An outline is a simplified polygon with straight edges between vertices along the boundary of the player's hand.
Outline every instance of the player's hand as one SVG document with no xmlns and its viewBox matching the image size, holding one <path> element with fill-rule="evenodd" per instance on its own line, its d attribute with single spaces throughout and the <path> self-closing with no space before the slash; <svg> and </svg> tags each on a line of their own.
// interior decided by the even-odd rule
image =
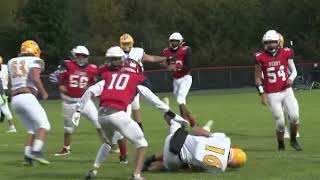
<svg viewBox="0 0 320 180">
<path fill-rule="evenodd" d="M 47 92 L 43 92 L 41 93 L 42 97 L 43 101 L 44 100 L 48 99 L 48 95 L 49 96 Z"/>
<path fill-rule="evenodd" d="M 177 64 L 169 64 L 167 67 L 168 71 L 176 71 L 177 70 L 176 65 Z"/>
<path fill-rule="evenodd" d="M 262 106 L 263 105 L 267 105 L 267 95 L 264 93 L 260 95 L 261 101 Z"/>
<path fill-rule="evenodd" d="M 287 86 L 291 87 L 293 85 L 293 81 L 290 79 L 288 79 L 286 83 Z"/>
<path fill-rule="evenodd" d="M 75 111 L 77 112 L 73 113 L 72 118 L 72 123 L 76 126 L 78 126 L 80 121 L 81 113 L 79 111 Z"/>
<path fill-rule="evenodd" d="M 176 64 L 176 61 L 173 56 L 170 56 L 166 58 L 167 65 L 168 64 Z"/>
</svg>

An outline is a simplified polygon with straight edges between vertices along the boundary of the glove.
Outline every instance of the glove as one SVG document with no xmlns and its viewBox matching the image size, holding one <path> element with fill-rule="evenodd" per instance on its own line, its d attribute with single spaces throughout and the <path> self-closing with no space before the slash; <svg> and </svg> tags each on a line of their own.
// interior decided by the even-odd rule
<svg viewBox="0 0 320 180">
<path fill-rule="evenodd" d="M 80 111 L 75 111 L 77 112 L 73 113 L 72 117 L 72 121 L 75 126 L 78 126 L 80 121 L 81 114 Z"/>
<path fill-rule="evenodd" d="M 8 101 L 8 96 L 7 96 L 3 94 L 2 96 L 1 94 L 2 101 L 3 99 L 3 104 L 6 104 Z"/>
</svg>

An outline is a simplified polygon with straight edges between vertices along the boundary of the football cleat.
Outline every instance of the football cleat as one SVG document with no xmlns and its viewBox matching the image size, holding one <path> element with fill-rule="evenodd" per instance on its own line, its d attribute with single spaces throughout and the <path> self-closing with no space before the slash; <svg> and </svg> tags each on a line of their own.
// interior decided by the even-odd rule
<svg viewBox="0 0 320 180">
<path fill-rule="evenodd" d="M 22 164 L 25 166 L 33 166 L 33 163 L 31 158 L 27 156 L 26 157 L 25 155 L 24 160 Z"/>
<path fill-rule="evenodd" d="M 189 121 L 186 120 L 180 116 L 176 114 L 174 118 L 172 120 L 177 122 L 183 126 L 185 126 L 190 125 Z"/>
<path fill-rule="evenodd" d="M 64 147 L 63 147 L 61 151 L 53 155 L 56 156 L 63 156 L 67 155 L 71 153 L 71 150 Z"/>
<path fill-rule="evenodd" d="M 49 163 L 50 165 L 50 162 L 44 158 L 43 153 L 40 151 L 36 152 L 38 151 L 34 151 L 31 153 L 31 157 L 29 157 L 33 160 L 35 160 L 42 164 L 48 165 Z"/>
<path fill-rule="evenodd" d="M 302 151 L 303 149 L 299 142 L 295 139 L 296 140 L 290 140 L 290 144 L 294 149 L 298 151 Z"/>
<path fill-rule="evenodd" d="M 124 157 L 120 156 L 119 155 L 120 164 L 128 164 L 127 156 Z"/>
<path fill-rule="evenodd" d="M 132 180 L 145 180 L 147 179 L 143 177 L 139 174 L 140 175 L 132 175 Z"/>
<path fill-rule="evenodd" d="M 92 179 L 96 177 L 97 175 L 97 171 L 98 173 L 97 169 L 93 169 L 89 170 L 89 171 L 86 176 L 85 179 L 88 179 L 86 180 L 91 179 Z"/>
<path fill-rule="evenodd" d="M 14 126 L 10 126 L 8 131 L 5 132 L 9 133 L 16 133 L 17 131 Z"/>
</svg>

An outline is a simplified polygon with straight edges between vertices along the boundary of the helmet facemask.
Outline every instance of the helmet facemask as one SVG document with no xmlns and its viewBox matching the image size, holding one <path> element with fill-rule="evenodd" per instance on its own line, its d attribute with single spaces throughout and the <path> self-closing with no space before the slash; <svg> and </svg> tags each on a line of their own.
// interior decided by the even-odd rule
<svg viewBox="0 0 320 180">
<path fill-rule="evenodd" d="M 279 46 L 279 41 L 265 41 L 263 42 L 264 48 L 265 50 L 270 53 L 274 53 L 278 50 Z"/>
<path fill-rule="evenodd" d="M 89 60 L 88 55 L 84 54 L 75 54 L 74 56 L 76 63 L 80 66 L 86 66 L 84 65 L 88 64 Z"/>
<path fill-rule="evenodd" d="M 178 49 L 181 43 L 181 40 L 177 40 L 173 39 L 169 41 L 171 49 L 176 50 Z"/>
<path fill-rule="evenodd" d="M 123 42 L 122 44 L 121 42 L 121 46 L 122 50 L 126 53 L 129 53 L 131 50 L 133 46 L 133 43 L 129 42 Z"/>
<path fill-rule="evenodd" d="M 118 70 L 122 68 L 123 66 L 123 58 L 121 57 L 112 56 L 110 57 L 106 57 L 106 59 L 105 63 L 109 69 L 114 70 Z"/>
</svg>

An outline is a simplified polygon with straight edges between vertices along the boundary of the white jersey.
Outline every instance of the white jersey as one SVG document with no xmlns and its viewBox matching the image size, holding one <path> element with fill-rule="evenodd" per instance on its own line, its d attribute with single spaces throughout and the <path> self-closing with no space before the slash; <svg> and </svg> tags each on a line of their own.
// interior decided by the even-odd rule
<svg viewBox="0 0 320 180">
<path fill-rule="evenodd" d="M 11 90 L 15 90 L 22 87 L 29 87 L 34 89 L 37 90 L 30 76 L 30 70 L 33 68 L 40 68 L 42 72 L 44 69 L 44 61 L 41 59 L 37 57 L 31 56 L 20 56 L 22 57 L 17 57 L 10 60 L 9 60 L 8 64 L 8 68 L 11 84 Z"/>
<path fill-rule="evenodd" d="M 145 54 L 144 49 L 136 47 L 134 47 L 130 50 L 129 54 L 126 54 L 126 59 L 130 59 L 135 61 L 136 63 L 140 65 L 142 71 L 144 71 L 142 60 L 144 55 Z M 136 64 L 134 63 L 130 63 L 130 66 L 132 66 L 132 68 L 136 68 Z"/>
<path fill-rule="evenodd" d="M 8 89 L 8 79 L 9 81 L 8 77 L 9 79 L 8 69 L 6 64 L 1 64 L 0 79 L 1 77 L 3 89 L 6 90 Z"/>
<path fill-rule="evenodd" d="M 192 136 L 188 135 L 186 139 L 180 154 L 183 162 L 194 165 L 194 166 L 201 167 L 208 172 L 215 173 L 224 172 L 227 166 L 231 142 L 229 137 L 228 137 L 223 133 L 213 133 L 211 137 L 207 138 L 202 136 Z"/>
</svg>

